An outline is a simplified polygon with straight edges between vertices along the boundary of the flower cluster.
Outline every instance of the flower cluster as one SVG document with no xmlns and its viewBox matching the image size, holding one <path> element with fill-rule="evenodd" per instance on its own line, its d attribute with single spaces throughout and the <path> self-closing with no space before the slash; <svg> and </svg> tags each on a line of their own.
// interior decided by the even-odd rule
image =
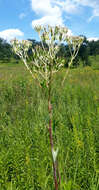
<svg viewBox="0 0 99 190">
<path fill-rule="evenodd" d="M 58 26 L 52 27 L 48 25 L 47 27 L 45 26 L 35 26 L 35 30 L 37 31 L 39 36 L 41 40 L 49 44 L 54 42 L 61 41 L 65 41 L 66 36 L 67 38 L 68 33 L 68 29 L 66 27 L 62 27 Z"/>
<path fill-rule="evenodd" d="M 36 26 L 35 29 L 37 31 L 41 41 L 41 46 L 39 45 L 37 45 L 35 49 L 32 49 L 33 57 L 33 61 L 30 63 L 29 64 L 27 63 L 28 53 L 29 48 L 32 47 L 32 42 L 25 40 L 19 41 L 15 39 L 11 41 L 11 43 L 16 54 L 21 58 L 32 75 L 35 74 L 38 81 L 40 84 L 42 80 L 48 88 L 48 86 L 50 78 L 50 76 L 59 71 L 60 68 L 63 67 L 64 64 L 59 59 L 57 55 L 60 47 L 61 42 L 67 43 L 68 44 L 71 55 L 71 57 L 70 61 L 68 65 L 70 66 L 72 63 L 77 54 L 81 44 L 83 42 L 83 38 L 81 37 L 68 36 L 68 30 L 66 27 L 62 27 L 58 26 L 52 27 L 48 25 L 49 26 Z"/>
<path fill-rule="evenodd" d="M 28 56 L 28 52 L 29 48 L 33 45 L 32 44 L 30 41 L 26 40 L 18 41 L 20 40 L 14 39 L 10 41 L 12 42 L 11 43 L 14 51 L 21 59 L 26 59 Z"/>
</svg>

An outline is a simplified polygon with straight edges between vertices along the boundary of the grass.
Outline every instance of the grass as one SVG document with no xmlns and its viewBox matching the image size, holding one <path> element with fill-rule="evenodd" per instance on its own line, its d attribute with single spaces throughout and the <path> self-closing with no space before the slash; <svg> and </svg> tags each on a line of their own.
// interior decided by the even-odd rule
<svg viewBox="0 0 99 190">
<path fill-rule="evenodd" d="M 95 70 L 99 70 L 99 55 L 95 56 L 90 56 L 89 59 L 93 69 Z"/>
<path fill-rule="evenodd" d="M 49 120 L 48 116 L 46 95 L 38 88 L 25 68 L 22 63 L 16 64 L 7 63 L 9 64 L 0 64 L 0 190 L 54 190 L 52 166 L 49 141 L 47 129 L 48 120 Z M 61 183 L 60 190 L 98 190 L 99 186 L 98 176 L 99 178 L 99 70 L 93 70 L 93 67 L 85 67 L 71 70 L 65 83 L 64 87 L 61 87 L 61 82 L 64 75 L 64 70 L 55 76 L 53 83 L 53 94 L 52 98 L 53 110 L 53 133 L 56 145 L 59 147 L 59 152 L 58 159 L 61 176 Z"/>
</svg>

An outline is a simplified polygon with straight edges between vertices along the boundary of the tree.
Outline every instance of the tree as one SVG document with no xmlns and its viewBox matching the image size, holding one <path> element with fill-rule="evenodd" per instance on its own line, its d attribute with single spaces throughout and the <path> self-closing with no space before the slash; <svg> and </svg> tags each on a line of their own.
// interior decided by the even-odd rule
<svg viewBox="0 0 99 190">
<path fill-rule="evenodd" d="M 95 56 L 99 54 L 99 40 L 95 41 L 93 40 L 94 41 L 90 41 L 89 44 L 90 51 L 90 55 L 94 55 Z"/>
<path fill-rule="evenodd" d="M 0 60 L 7 61 L 5 62 L 9 61 L 12 56 L 12 49 L 10 44 L 8 43 L 7 42 L 7 41 L 1 38 L 0 39 Z"/>
</svg>

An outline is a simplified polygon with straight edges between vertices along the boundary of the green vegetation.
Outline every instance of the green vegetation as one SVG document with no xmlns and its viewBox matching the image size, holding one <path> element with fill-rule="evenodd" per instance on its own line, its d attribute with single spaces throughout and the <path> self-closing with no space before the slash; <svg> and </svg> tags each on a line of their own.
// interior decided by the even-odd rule
<svg viewBox="0 0 99 190">
<path fill-rule="evenodd" d="M 47 125 L 49 121 L 46 97 L 46 93 L 44 94 L 36 85 L 22 63 L 16 64 L 9 63 L 7 64 L 0 64 L 0 190 L 54 190 L 53 178 L 52 163 Z M 54 84 L 52 91 L 53 91 L 52 101 L 53 107 L 53 130 L 54 142 L 58 145 L 59 149 L 58 159 L 59 161 L 59 168 L 61 176 L 61 182 L 60 190 L 98 190 L 99 186 L 98 176 L 99 178 L 99 102 L 99 71 L 90 67 L 71 69 L 67 79 L 66 80 L 63 87 L 61 86 L 61 82 L 64 76 L 65 72 L 64 70 L 58 74 L 55 75 L 53 84 Z M 98 56 L 95 61 L 98 65 Z M 93 62 L 93 57 L 90 57 L 91 61 Z"/>
<path fill-rule="evenodd" d="M 90 55 L 89 60 L 93 69 L 95 70 L 99 70 L 99 55 L 95 56 L 91 56 Z"/>
</svg>

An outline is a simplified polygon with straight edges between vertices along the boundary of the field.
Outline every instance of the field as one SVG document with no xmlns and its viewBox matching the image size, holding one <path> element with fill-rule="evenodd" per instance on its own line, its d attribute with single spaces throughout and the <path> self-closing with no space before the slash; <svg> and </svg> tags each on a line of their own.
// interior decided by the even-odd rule
<svg viewBox="0 0 99 190">
<path fill-rule="evenodd" d="M 49 120 L 48 115 L 47 94 L 42 92 L 44 91 L 38 88 L 26 69 L 22 63 L 16 64 L 9 63 L 7 64 L 0 64 L 0 190 L 54 190 L 53 178 L 52 163 L 47 125 Z M 65 72 L 64 70 L 56 75 L 53 81 L 52 99 L 53 109 L 53 133 L 55 144 L 59 148 L 58 163 L 61 176 L 61 181 L 60 190 L 98 190 L 99 186 L 99 109 L 99 69 L 92 67 L 87 67 L 83 68 L 71 69 L 63 87 L 60 85 Z"/>
</svg>

